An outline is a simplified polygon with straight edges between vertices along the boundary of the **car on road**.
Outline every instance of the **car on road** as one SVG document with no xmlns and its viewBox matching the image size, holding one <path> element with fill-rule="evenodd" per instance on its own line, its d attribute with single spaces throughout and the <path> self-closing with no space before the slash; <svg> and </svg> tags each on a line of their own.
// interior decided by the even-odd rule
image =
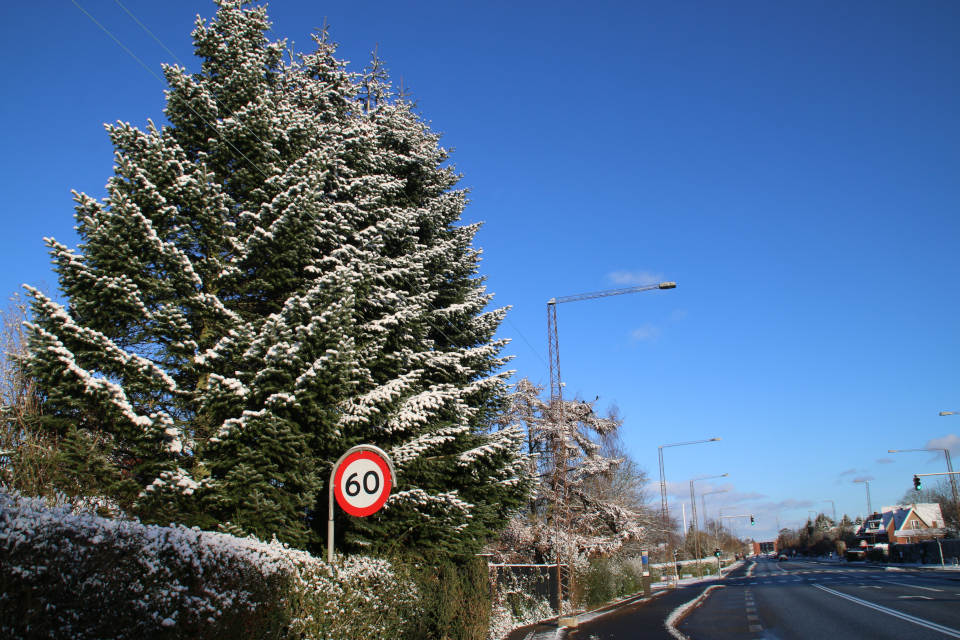
<svg viewBox="0 0 960 640">
<path fill-rule="evenodd" d="M 778 562 L 788 561 L 788 557 L 784 554 L 780 554 L 778 558 Z"/>
</svg>

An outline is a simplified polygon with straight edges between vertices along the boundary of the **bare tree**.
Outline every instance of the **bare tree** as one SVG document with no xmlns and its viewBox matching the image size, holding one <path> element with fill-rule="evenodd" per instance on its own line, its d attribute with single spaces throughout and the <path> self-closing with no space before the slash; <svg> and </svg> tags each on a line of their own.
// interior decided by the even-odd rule
<svg viewBox="0 0 960 640">
<path fill-rule="evenodd" d="M 960 529 L 960 521 L 958 521 L 958 506 L 953 499 L 952 490 L 949 479 L 941 476 L 935 483 L 926 486 L 919 492 L 912 488 L 906 490 L 900 500 L 901 505 L 928 503 L 939 504 L 945 521 L 945 526 L 951 530 L 951 535 L 955 536 Z"/>
<path fill-rule="evenodd" d="M 595 412 L 596 400 L 589 402 L 579 398 L 563 402 L 564 425 L 559 425 L 554 417 L 562 413 L 543 398 L 545 388 L 524 378 L 516 384 L 511 406 L 502 419 L 503 424 L 522 424 L 527 432 L 527 445 L 536 486 L 526 512 L 517 517 L 501 538 L 498 550 L 502 556 L 541 562 L 549 557 L 557 542 L 586 557 L 609 556 L 649 536 L 646 486 L 648 473 L 631 458 L 616 433 L 623 422 L 616 407 L 611 407 L 604 416 Z M 564 448 L 566 454 L 561 458 L 557 453 Z M 562 513 L 554 512 L 561 505 Z"/>
<path fill-rule="evenodd" d="M 57 441 L 40 430 L 39 421 L 42 411 L 42 396 L 33 379 L 26 373 L 27 338 L 22 323 L 28 319 L 29 304 L 16 292 L 9 300 L 7 307 L 0 310 L 0 481 L 25 495 L 53 498 L 56 493 L 55 484 Z"/>
</svg>

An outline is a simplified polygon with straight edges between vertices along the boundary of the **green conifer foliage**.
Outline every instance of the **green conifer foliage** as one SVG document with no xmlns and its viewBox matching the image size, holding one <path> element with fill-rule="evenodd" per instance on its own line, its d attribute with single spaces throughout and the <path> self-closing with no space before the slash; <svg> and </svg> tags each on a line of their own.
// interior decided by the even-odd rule
<svg viewBox="0 0 960 640">
<path fill-rule="evenodd" d="M 338 515 L 338 545 L 343 549 L 414 547 L 456 555 L 474 552 L 521 505 L 529 488 L 518 429 L 492 427 L 506 399 L 504 342 L 493 337 L 507 309 L 492 309 L 479 269 L 480 251 L 471 245 L 478 225 L 458 225 L 467 200 L 445 150 L 408 100 L 394 94 L 377 59 L 364 75 L 349 74 L 322 32 L 313 53 L 285 59 L 285 42 L 269 42 L 266 10 L 221 0 L 215 20 L 198 22 L 193 37 L 203 63 L 199 74 L 168 66 L 167 126 L 139 129 L 123 122 L 107 128 L 116 150 L 116 168 L 103 201 L 75 194 L 80 245 L 74 250 L 48 238 L 66 307 L 33 290 L 36 322 L 31 327 L 31 370 L 47 393 L 47 427 L 74 442 L 65 463 L 100 494 L 147 521 L 193 524 L 278 538 L 301 547 L 320 541 L 325 531 L 326 485 L 332 463 L 350 446 L 373 443 L 390 453 L 398 470 L 397 488 L 383 511 L 365 520 Z"/>
</svg>

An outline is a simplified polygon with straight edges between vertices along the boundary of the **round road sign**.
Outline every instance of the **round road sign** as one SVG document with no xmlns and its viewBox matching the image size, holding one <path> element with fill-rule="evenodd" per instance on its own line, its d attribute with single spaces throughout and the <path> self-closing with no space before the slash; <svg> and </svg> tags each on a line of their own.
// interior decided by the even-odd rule
<svg viewBox="0 0 960 640">
<path fill-rule="evenodd" d="M 387 461 L 372 451 L 361 450 L 348 455 L 337 468 L 334 480 L 334 491 L 337 502 L 346 512 L 354 516 L 361 517 L 373 514 L 384 505 L 390 494 L 392 486 L 390 470 Z"/>
</svg>

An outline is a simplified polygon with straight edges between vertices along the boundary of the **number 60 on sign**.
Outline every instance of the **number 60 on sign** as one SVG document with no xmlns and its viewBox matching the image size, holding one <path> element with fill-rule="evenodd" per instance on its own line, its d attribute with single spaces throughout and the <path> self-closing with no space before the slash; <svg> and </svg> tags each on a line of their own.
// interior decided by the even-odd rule
<svg viewBox="0 0 960 640">
<path fill-rule="evenodd" d="M 337 468 L 334 479 L 334 490 L 337 503 L 350 515 L 364 517 L 376 512 L 382 507 L 390 495 L 392 484 L 391 474 L 387 462 L 377 453 L 367 450 L 360 450 L 352 453 Z"/>
</svg>

